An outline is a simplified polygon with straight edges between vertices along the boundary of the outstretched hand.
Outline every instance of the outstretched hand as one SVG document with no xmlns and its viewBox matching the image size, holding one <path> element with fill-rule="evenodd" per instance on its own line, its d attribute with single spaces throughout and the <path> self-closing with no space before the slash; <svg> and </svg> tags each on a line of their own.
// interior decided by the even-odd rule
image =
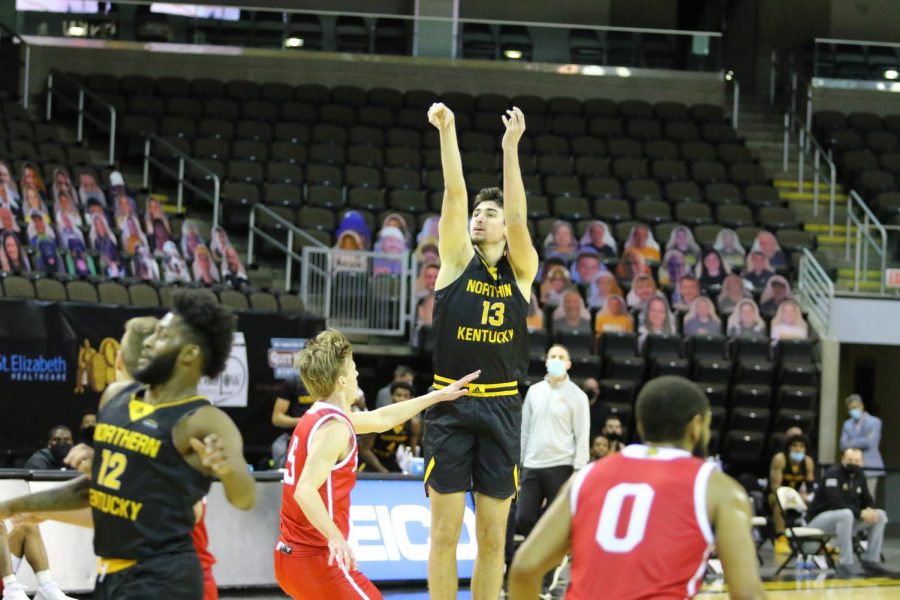
<svg viewBox="0 0 900 600">
<path fill-rule="evenodd" d="M 500 116 L 506 128 L 502 141 L 502 146 L 504 150 L 513 150 L 517 149 L 519 141 L 526 130 L 524 113 L 517 107 L 513 107 L 513 110 L 507 110 L 506 115 Z"/>
<path fill-rule="evenodd" d="M 439 402 L 455 400 L 462 396 L 467 395 L 469 391 L 466 385 L 479 377 L 481 373 L 481 369 L 467 375 L 439 390 L 433 391 Z"/>
<path fill-rule="evenodd" d="M 455 118 L 452 111 L 442 103 L 436 103 L 431 105 L 427 113 L 429 122 L 440 131 L 443 131 L 452 128 L 455 124 Z"/>
<path fill-rule="evenodd" d="M 191 448 L 197 453 L 203 465 L 219 478 L 229 475 L 232 471 L 232 466 L 229 464 L 224 444 L 217 434 L 209 434 L 202 441 L 198 438 L 192 437 L 190 441 Z"/>
</svg>

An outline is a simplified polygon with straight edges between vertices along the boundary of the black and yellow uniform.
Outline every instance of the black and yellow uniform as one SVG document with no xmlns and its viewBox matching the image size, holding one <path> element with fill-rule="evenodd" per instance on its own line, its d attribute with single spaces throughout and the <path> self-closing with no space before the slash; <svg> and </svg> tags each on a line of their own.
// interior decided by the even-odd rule
<svg viewBox="0 0 900 600">
<path fill-rule="evenodd" d="M 499 498 L 507 498 L 516 492 L 520 457 L 521 404 L 517 382 L 527 374 L 529 355 L 526 320 L 528 304 L 519 289 L 506 253 L 494 268 L 488 266 L 476 250 L 475 255 L 458 279 L 436 292 L 433 325 L 435 348 L 433 356 L 434 388 L 441 388 L 469 373 L 481 369 L 481 376 L 469 386 L 469 395 L 458 400 L 432 406 L 425 413 L 426 426 L 424 444 L 426 484 L 442 494 L 470 490 Z"/>
<path fill-rule="evenodd" d="M 294 377 L 285 380 L 277 396 L 277 397 L 291 401 L 288 408 L 287 415 L 293 418 L 298 418 L 302 417 L 315 401 L 314 397 L 310 395 L 299 377 Z"/>
<path fill-rule="evenodd" d="M 382 465 L 391 472 L 401 472 L 401 469 L 396 460 L 396 453 L 399 445 L 409 446 L 412 436 L 412 423 L 411 420 L 382 432 L 376 433 L 372 450 Z"/>
<path fill-rule="evenodd" d="M 135 384 L 125 388 L 100 410 L 94 438 L 95 454 L 89 498 L 95 530 L 94 549 L 100 560 L 99 599 L 157 599 L 198 600 L 203 597 L 203 575 L 191 537 L 195 521 L 193 505 L 209 492 L 211 480 L 188 464 L 173 443 L 173 429 L 181 419 L 209 403 L 204 397 L 195 396 L 165 404 L 151 405 L 142 401 L 143 385 Z"/>
<path fill-rule="evenodd" d="M 786 465 L 782 475 L 782 486 L 790 487 L 796 490 L 800 490 L 801 484 L 806 483 L 811 486 L 811 482 L 807 481 L 808 477 L 807 468 L 807 460 L 805 456 L 801 463 L 796 463 L 786 457 Z"/>
</svg>

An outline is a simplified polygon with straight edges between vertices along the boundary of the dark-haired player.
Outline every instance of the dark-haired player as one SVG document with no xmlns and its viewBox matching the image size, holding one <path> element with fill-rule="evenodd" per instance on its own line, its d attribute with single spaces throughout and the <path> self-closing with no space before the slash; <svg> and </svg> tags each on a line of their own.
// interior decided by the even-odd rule
<svg viewBox="0 0 900 600">
<path fill-rule="evenodd" d="M 133 374 L 139 383 L 119 383 L 109 386 L 102 396 L 94 440 L 95 449 L 90 478 L 84 476 L 60 487 L 0 503 L 0 518 L 23 512 L 68 511 L 90 506 L 95 530 L 94 549 L 101 562 L 96 597 L 103 599 L 155 600 L 161 598 L 180 600 L 200 600 L 203 596 L 203 573 L 190 536 L 195 523 L 194 505 L 207 494 L 213 475 L 222 481 L 227 499 L 237 508 L 249 510 L 255 502 L 255 485 L 243 457 L 241 435 L 229 417 L 196 393 L 200 376 L 214 377 L 223 370 L 230 351 L 236 318 L 205 289 L 177 292 L 172 311 L 162 318 L 144 344 Z"/>
<path fill-rule="evenodd" d="M 538 260 L 527 226 L 527 206 L 518 157 L 518 144 L 525 130 L 525 116 L 516 107 L 501 118 L 506 128 L 502 141 L 504 191 L 489 187 L 476 194 L 470 220 L 468 200 L 452 112 L 442 104 L 434 104 L 427 116 L 439 132 L 445 189 L 439 226 L 441 264 L 436 283 L 433 329 L 436 342 L 433 358 L 434 387 L 440 389 L 469 372 L 481 370 L 481 377 L 464 400 L 434 406 L 425 413 L 425 480 L 431 503 L 431 542 L 428 568 L 429 590 L 433 600 L 456 599 L 458 583 L 456 551 L 461 531 L 467 490 L 475 491 L 477 553 L 472 579 L 472 598 L 498 598 L 502 584 L 507 521 L 511 500 L 518 486 L 522 402 L 517 383 L 527 374 L 529 356 L 526 318 Z"/>
<path fill-rule="evenodd" d="M 764 598 L 751 533 L 749 500 L 741 485 L 698 457 L 706 453 L 711 415 L 706 395 L 694 383 L 679 377 L 667 376 L 650 381 L 639 393 L 636 407 L 637 429 L 647 444 L 629 446 L 619 453 L 590 464 L 569 481 L 517 553 L 511 569 L 509 590 L 511 600 L 538 599 L 542 575 L 572 550 L 571 582 L 566 598 L 572 600 L 596 597 L 599 589 L 604 597 L 630 599 L 681 599 L 693 597 L 698 592 L 713 542 L 722 561 L 730 597 L 745 599 Z"/>
</svg>

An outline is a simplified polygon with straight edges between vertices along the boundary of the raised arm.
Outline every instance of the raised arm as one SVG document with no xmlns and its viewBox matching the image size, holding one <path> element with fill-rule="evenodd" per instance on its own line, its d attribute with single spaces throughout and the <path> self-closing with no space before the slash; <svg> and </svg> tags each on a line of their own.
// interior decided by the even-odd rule
<svg viewBox="0 0 900 600">
<path fill-rule="evenodd" d="M 525 119 L 521 110 L 515 107 L 502 117 L 506 130 L 502 140 L 503 158 L 503 185 L 504 213 L 507 229 L 507 238 L 509 246 L 509 258 L 520 286 L 530 288 L 538 271 L 538 256 L 531 239 L 527 225 L 527 208 L 526 197 L 519 164 L 518 145 L 525 130 Z"/>
<path fill-rule="evenodd" d="M 428 111 L 429 122 L 439 130 L 443 176 L 445 187 L 439 224 L 439 245 L 442 267 L 439 277 L 438 288 L 443 287 L 456 278 L 471 258 L 474 251 L 468 231 L 468 199 L 456 133 L 454 116 L 451 110 L 441 103 L 435 103 Z M 442 273 L 449 280 L 445 282 L 440 281 Z"/>
</svg>

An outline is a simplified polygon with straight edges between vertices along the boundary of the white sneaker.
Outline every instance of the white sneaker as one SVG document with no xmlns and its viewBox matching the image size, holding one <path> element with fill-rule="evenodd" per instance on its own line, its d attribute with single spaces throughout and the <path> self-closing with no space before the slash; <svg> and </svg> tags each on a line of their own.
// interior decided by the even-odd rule
<svg viewBox="0 0 900 600">
<path fill-rule="evenodd" d="M 25 586 L 18 582 L 14 582 L 4 586 L 2 600 L 29 600 L 29 599 L 25 592 Z"/>
<path fill-rule="evenodd" d="M 45 585 L 40 586 L 34 600 L 76 600 L 64 594 L 56 582 L 51 582 Z"/>
</svg>

